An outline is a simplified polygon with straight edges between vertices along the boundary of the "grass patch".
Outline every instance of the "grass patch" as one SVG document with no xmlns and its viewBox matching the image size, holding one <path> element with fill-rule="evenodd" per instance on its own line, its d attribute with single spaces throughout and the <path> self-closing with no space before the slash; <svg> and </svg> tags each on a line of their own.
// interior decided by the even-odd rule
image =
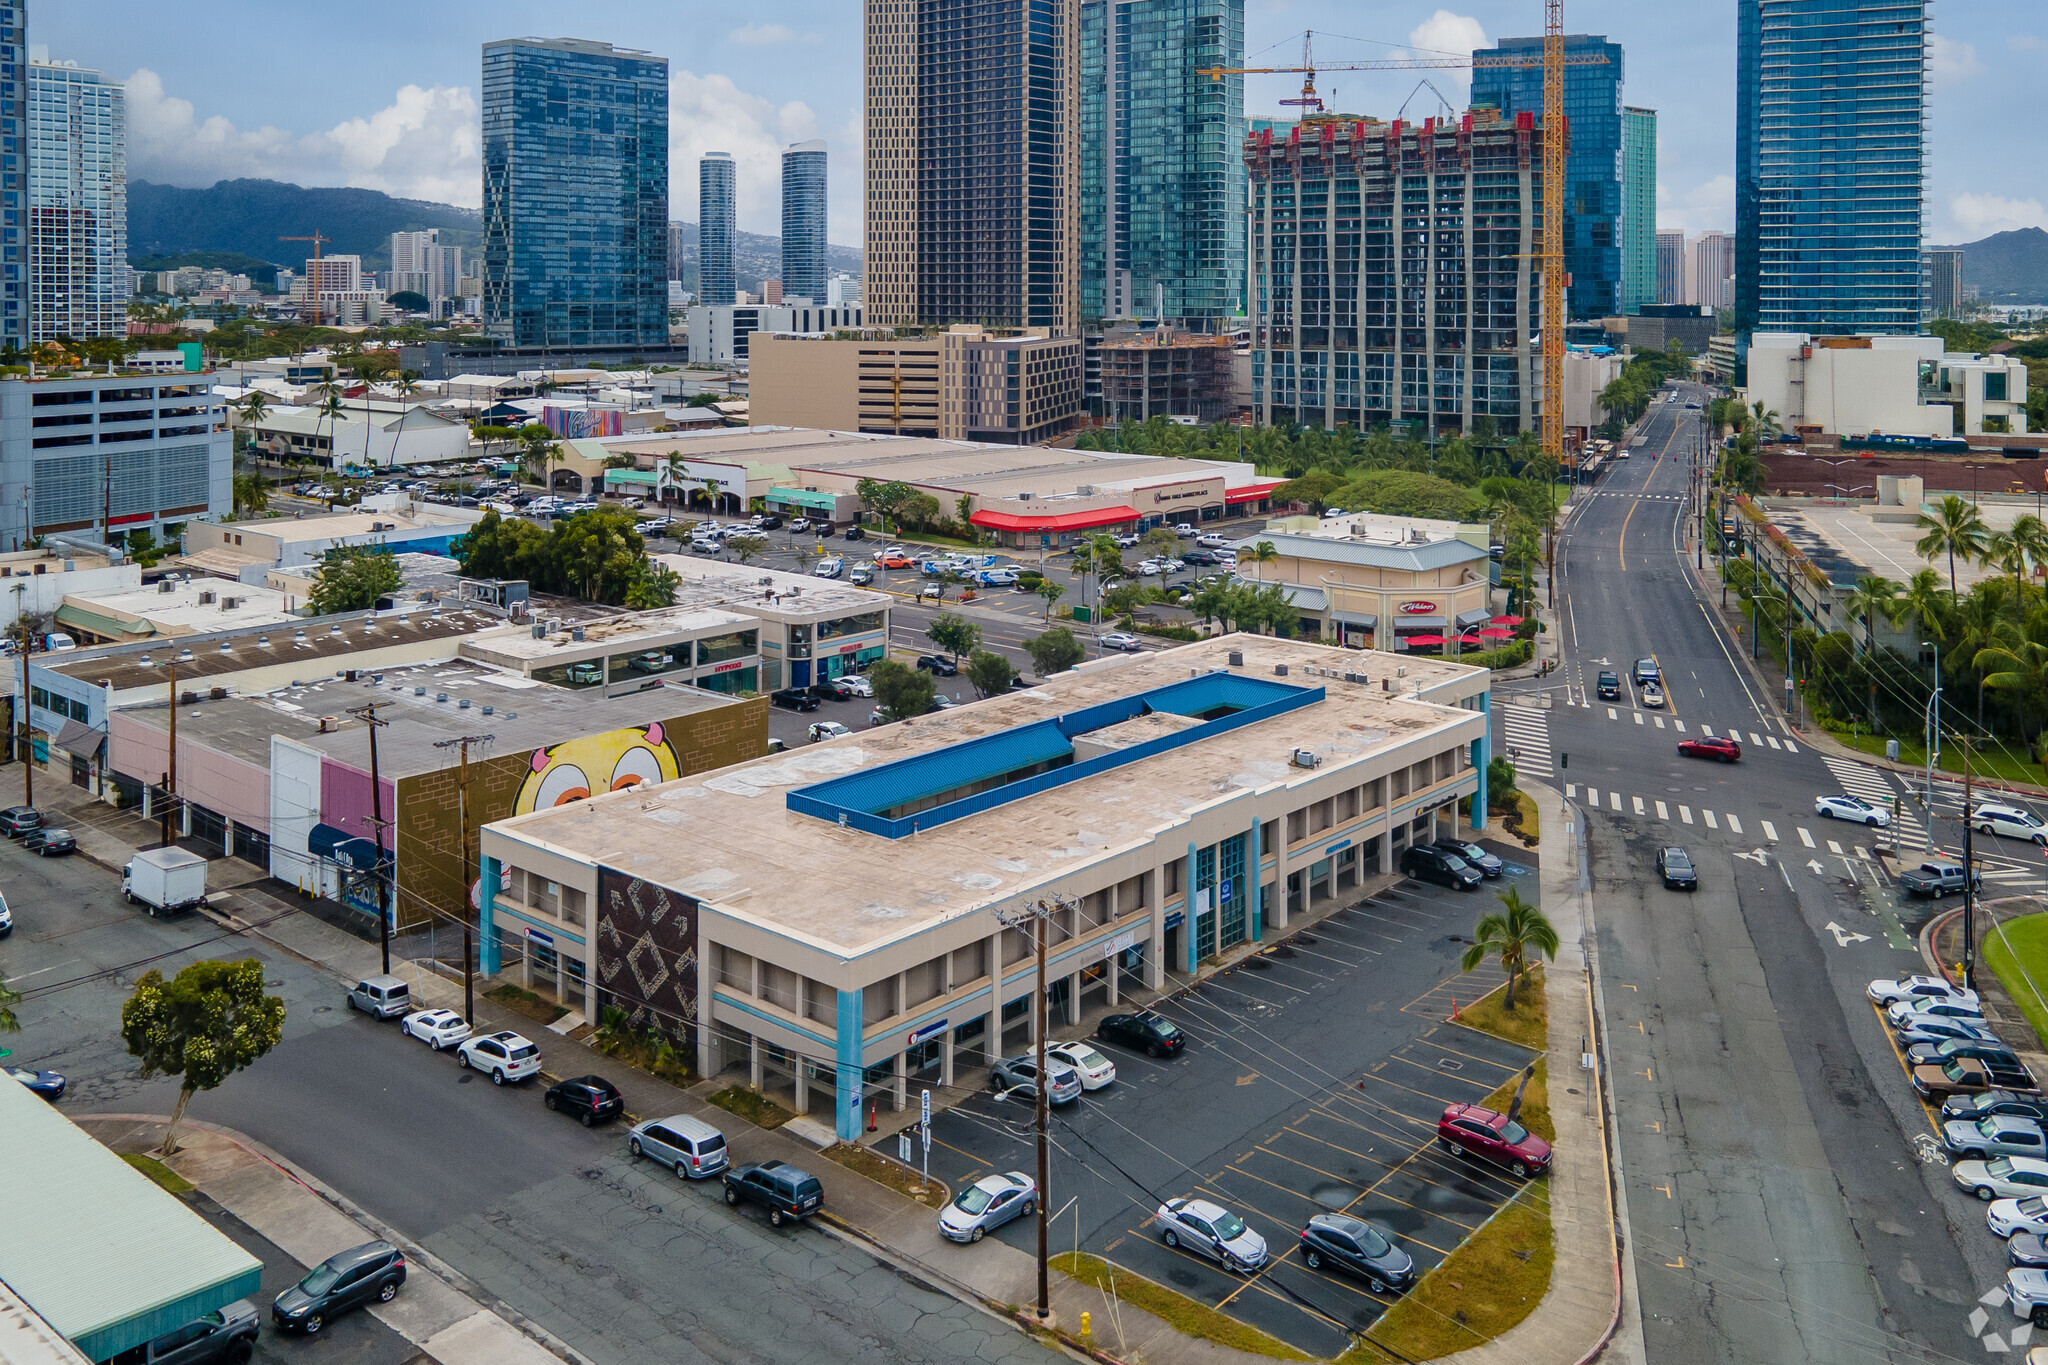
<svg viewBox="0 0 2048 1365">
<path fill-rule="evenodd" d="M 2004 747 L 1978 748 L 1971 754 L 1971 770 L 1977 777 L 2038 786 L 2048 782 L 2048 776 L 2042 767 L 2028 762 L 2018 750 L 2025 749 L 2022 742 L 2007 738 Z M 1889 737 L 1879 736 L 1830 720 L 1824 724 L 1830 735 L 1846 746 L 1871 755 L 1884 757 Z M 1925 771 L 1927 758 L 1924 744 L 1913 738 L 1898 736 L 1900 764 Z M 1964 752 L 1961 746 L 1952 744 L 1944 748 L 1936 765 L 1940 770 L 1961 775 Z"/>
<path fill-rule="evenodd" d="M 1544 969 L 1539 963 L 1518 984 L 1515 1009 L 1511 1012 L 1505 1008 L 1506 983 L 1468 1006 L 1461 1007 L 1456 1021 L 1469 1027 L 1490 1033 L 1539 1052 L 1547 1048 L 1548 1019 L 1547 996 L 1543 987 Z"/>
<path fill-rule="evenodd" d="M 2048 992 L 2048 914 L 2032 914 L 2004 922 L 1983 936 L 1980 947 L 1983 962 L 1988 965 L 2035 1031 L 2038 1040 L 2048 1041 L 2048 1002 L 2041 997 Z"/>
<path fill-rule="evenodd" d="M 486 992 L 488 998 L 544 1025 L 552 1024 L 571 1011 L 566 1008 L 552 1003 L 532 992 L 511 983 L 504 983 Z"/>
<path fill-rule="evenodd" d="M 1524 1320 L 1538 1306 L 1547 1290 L 1554 1260 L 1554 1245 L 1547 1205 L 1547 1181 L 1532 1182 L 1387 1312 L 1362 1341 L 1338 1358 L 1345 1365 L 1397 1359 L 1371 1345 L 1381 1342 L 1407 1360 L 1430 1360 L 1465 1350 L 1494 1338 Z"/>
<path fill-rule="evenodd" d="M 1540 840 L 1540 818 L 1534 798 L 1517 790 L 1511 790 L 1498 799 L 1489 801 L 1489 808 L 1500 813 L 1503 827 L 1530 848 L 1538 847 Z"/>
<path fill-rule="evenodd" d="M 709 1096 L 709 1102 L 736 1115 L 761 1128 L 772 1129 L 788 1122 L 796 1116 L 753 1089 L 734 1085 Z"/>
<path fill-rule="evenodd" d="M 147 1176 L 168 1193 L 179 1195 L 192 1191 L 195 1187 L 160 1161 L 150 1156 L 136 1153 L 122 1153 L 122 1160 Z"/>
<path fill-rule="evenodd" d="M 838 1143 L 822 1152 L 827 1158 L 934 1209 L 943 1209 L 951 1198 L 948 1188 L 939 1180 L 924 1181 L 918 1171 L 904 1166 L 869 1148 L 856 1144 Z"/>
<path fill-rule="evenodd" d="M 1049 1258 L 1051 1267 L 1086 1285 L 1108 1293 L 1113 1290 L 1116 1299 L 1155 1315 L 1185 1335 L 1211 1341 L 1238 1350 L 1280 1360 L 1309 1361 L 1312 1357 L 1224 1313 L 1091 1255 L 1066 1252 Z M 1098 1342 L 1111 1327 L 1104 1320 L 1095 1326 Z"/>
</svg>

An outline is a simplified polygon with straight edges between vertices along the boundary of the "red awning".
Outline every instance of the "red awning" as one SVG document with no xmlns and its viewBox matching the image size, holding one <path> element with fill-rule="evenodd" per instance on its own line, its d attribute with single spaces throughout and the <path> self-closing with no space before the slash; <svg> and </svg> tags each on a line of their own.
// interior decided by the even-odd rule
<svg viewBox="0 0 2048 1365">
<path fill-rule="evenodd" d="M 1266 499 L 1275 490 L 1288 480 L 1274 480 L 1272 481 L 1247 485 L 1225 491 L 1225 504 L 1233 504 Z"/>
<path fill-rule="evenodd" d="M 970 518 L 971 524 L 989 530 L 1023 532 L 1056 532 L 1085 529 L 1136 521 L 1140 514 L 1132 507 L 1108 507 L 1086 511 L 1052 515 L 1022 515 L 986 510 L 976 511 Z"/>
</svg>

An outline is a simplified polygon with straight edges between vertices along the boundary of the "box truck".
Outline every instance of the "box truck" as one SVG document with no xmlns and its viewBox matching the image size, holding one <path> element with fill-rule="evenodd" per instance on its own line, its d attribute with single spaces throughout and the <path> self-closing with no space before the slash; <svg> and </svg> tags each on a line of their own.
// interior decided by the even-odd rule
<svg viewBox="0 0 2048 1365">
<path fill-rule="evenodd" d="M 123 895 L 132 904 L 142 904 L 150 915 L 169 914 L 206 904 L 206 859 L 178 848 L 161 848 L 137 852 L 123 869 Z"/>
</svg>

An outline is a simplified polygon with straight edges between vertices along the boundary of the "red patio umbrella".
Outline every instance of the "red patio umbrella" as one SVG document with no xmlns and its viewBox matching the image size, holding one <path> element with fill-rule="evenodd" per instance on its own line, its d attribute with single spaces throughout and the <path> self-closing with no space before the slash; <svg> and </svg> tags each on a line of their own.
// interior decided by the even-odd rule
<svg viewBox="0 0 2048 1365">
<path fill-rule="evenodd" d="M 1518 616 L 1502 615 L 1491 618 L 1489 624 L 1493 626 L 1513 627 L 1522 624 L 1525 618 Z"/>
<path fill-rule="evenodd" d="M 1469 648 L 1478 646 L 1483 642 L 1478 635 L 1466 634 L 1455 638 L 1461 647 Z"/>
<path fill-rule="evenodd" d="M 1489 626 L 1476 632 L 1479 637 L 1487 639 L 1500 640 L 1506 640 L 1515 638 L 1515 631 L 1499 626 Z"/>
<path fill-rule="evenodd" d="M 1437 635 L 1408 635 L 1401 638 L 1403 643 L 1410 648 L 1423 647 L 1441 647 L 1445 642 L 1444 637 Z"/>
</svg>

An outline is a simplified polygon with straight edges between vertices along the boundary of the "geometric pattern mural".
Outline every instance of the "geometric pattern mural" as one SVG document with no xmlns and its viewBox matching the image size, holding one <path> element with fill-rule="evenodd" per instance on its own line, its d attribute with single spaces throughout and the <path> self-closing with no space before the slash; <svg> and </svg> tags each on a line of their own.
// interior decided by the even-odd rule
<svg viewBox="0 0 2048 1365">
<path fill-rule="evenodd" d="M 696 1021 L 698 976 L 697 903 L 688 896 L 601 865 L 598 880 L 597 984 L 609 1003 L 627 1012 L 634 1026 L 654 1027 L 693 1044 L 689 1031 Z"/>
</svg>

